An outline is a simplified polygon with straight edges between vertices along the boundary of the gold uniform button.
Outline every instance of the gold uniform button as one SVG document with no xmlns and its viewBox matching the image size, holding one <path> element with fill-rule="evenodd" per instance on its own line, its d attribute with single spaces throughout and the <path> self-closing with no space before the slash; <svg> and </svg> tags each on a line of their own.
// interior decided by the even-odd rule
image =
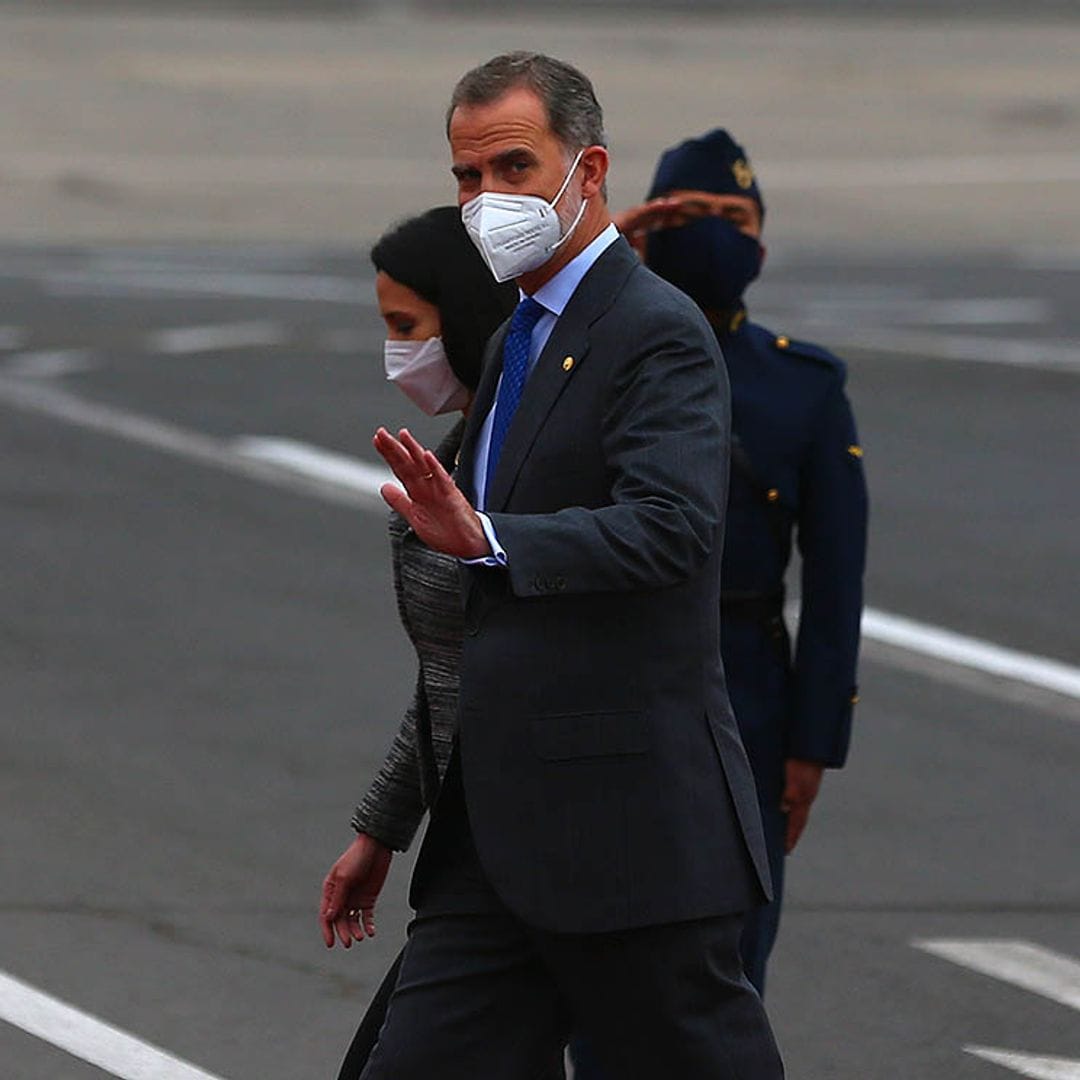
<svg viewBox="0 0 1080 1080">
<path fill-rule="evenodd" d="M 790 347 L 790 339 L 785 335 L 780 335 L 775 340 L 775 346 L 781 349 L 786 349 Z"/>
<path fill-rule="evenodd" d="M 562 364 L 563 370 L 569 372 L 573 367 L 575 362 L 573 356 L 568 356 L 564 358 Z"/>
<path fill-rule="evenodd" d="M 864 452 L 860 446 L 854 444 L 847 447 L 847 452 L 853 457 L 859 459 L 863 458 Z"/>
<path fill-rule="evenodd" d="M 850 704 L 854 706 L 858 704 L 860 699 L 859 694 L 853 694 L 850 698 Z"/>
<path fill-rule="evenodd" d="M 770 503 L 774 503 L 778 501 L 780 497 L 780 493 L 778 489 L 774 488 L 769 488 L 766 494 L 766 498 Z"/>
</svg>

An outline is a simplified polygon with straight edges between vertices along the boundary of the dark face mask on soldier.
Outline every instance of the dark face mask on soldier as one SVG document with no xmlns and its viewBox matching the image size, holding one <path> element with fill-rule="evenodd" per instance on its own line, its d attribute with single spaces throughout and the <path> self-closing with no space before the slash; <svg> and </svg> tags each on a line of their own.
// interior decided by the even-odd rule
<svg viewBox="0 0 1080 1080">
<path fill-rule="evenodd" d="M 749 285 L 759 274 L 762 261 L 762 249 L 758 240 L 745 234 L 724 218 L 710 215 L 680 227 L 658 231 L 648 235 L 646 263 L 650 269 L 687 294 L 705 311 L 723 312 L 736 305 Z"/>
</svg>

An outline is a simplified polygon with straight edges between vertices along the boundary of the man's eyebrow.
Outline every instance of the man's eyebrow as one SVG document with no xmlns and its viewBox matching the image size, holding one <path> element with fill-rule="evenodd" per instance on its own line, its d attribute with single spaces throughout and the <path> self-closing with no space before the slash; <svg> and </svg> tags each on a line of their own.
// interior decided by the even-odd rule
<svg viewBox="0 0 1080 1080">
<path fill-rule="evenodd" d="M 497 168 L 505 167 L 517 161 L 523 160 L 529 163 L 534 163 L 538 160 L 534 152 L 526 147 L 514 147 L 494 155 L 489 162 Z M 480 174 L 480 169 L 477 165 L 454 164 L 451 168 L 452 175 L 459 180 L 474 177 Z"/>
<path fill-rule="evenodd" d="M 460 180 L 469 177 L 479 175 L 479 169 L 475 166 L 460 164 L 453 164 L 450 171 L 455 178 Z"/>
<path fill-rule="evenodd" d="M 535 154 L 529 149 L 525 147 L 518 147 L 509 149 L 498 154 L 492 159 L 494 163 L 501 166 L 509 164 L 517 160 L 524 159 L 530 162 L 535 162 L 537 159 Z"/>
</svg>

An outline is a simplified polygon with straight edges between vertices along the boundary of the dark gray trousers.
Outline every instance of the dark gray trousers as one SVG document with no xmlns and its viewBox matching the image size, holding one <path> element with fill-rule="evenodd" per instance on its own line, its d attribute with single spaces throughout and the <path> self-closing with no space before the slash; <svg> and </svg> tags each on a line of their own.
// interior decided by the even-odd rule
<svg viewBox="0 0 1080 1080">
<path fill-rule="evenodd" d="M 556 934 L 528 927 L 505 908 L 487 882 L 472 846 L 456 760 L 446 780 L 418 861 L 414 895 L 418 907 L 384 1025 L 361 1080 L 531 1080 L 560 1053 L 571 1031 L 584 1032 L 614 1074 L 625 1080 L 673 1076 L 685 1080 L 782 1080 L 783 1068 L 761 1001 L 743 973 L 739 950 L 742 917 L 729 916 L 601 934 Z"/>
</svg>

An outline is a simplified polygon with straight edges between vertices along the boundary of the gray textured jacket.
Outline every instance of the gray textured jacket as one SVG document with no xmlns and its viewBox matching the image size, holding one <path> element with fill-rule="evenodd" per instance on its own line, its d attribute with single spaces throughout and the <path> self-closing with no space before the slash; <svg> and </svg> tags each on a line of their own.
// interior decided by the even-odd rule
<svg viewBox="0 0 1080 1080">
<path fill-rule="evenodd" d="M 414 696 L 380 769 L 352 817 L 353 829 L 369 834 L 394 850 L 404 851 L 409 846 L 428 808 L 432 806 L 450 757 L 457 721 L 458 684 L 463 626 L 461 585 L 457 559 L 430 550 L 398 514 L 392 514 L 389 523 L 394 583 L 401 621 L 416 651 L 419 666 Z M 458 423 L 435 452 L 445 468 L 452 469 L 465 425 Z"/>
</svg>

